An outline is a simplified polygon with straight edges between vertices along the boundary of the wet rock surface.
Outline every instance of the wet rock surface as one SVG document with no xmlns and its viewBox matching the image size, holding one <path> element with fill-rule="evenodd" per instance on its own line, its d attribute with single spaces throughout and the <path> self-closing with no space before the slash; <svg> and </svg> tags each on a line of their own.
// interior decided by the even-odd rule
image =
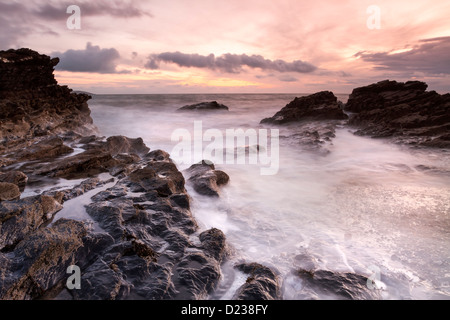
<svg viewBox="0 0 450 320">
<path fill-rule="evenodd" d="M 280 300 L 282 296 L 282 292 L 281 288 L 282 284 L 281 278 L 278 272 L 270 268 L 257 263 L 242 263 L 235 266 L 235 268 L 249 275 L 244 285 L 238 288 L 233 298 L 236 300 Z"/>
<path fill-rule="evenodd" d="M 314 94 L 294 99 L 272 117 L 261 120 L 260 124 L 271 125 L 280 125 L 284 130 L 280 133 L 280 138 L 285 140 L 294 146 L 301 146 L 303 149 L 316 152 L 325 155 L 329 152 L 327 146 L 331 144 L 335 134 L 336 128 L 346 124 L 348 118 L 347 114 L 343 112 L 343 105 L 331 91 L 323 91 Z"/>
<path fill-rule="evenodd" d="M 101 137 L 96 134 L 87 104 L 89 95 L 71 93 L 70 89 L 57 85 L 52 71 L 58 61 L 26 49 L 0 52 L 0 294 L 0 299 L 206 299 L 221 281 L 221 266 L 231 255 L 225 234 L 217 228 L 201 230 L 191 211 L 192 198 L 186 190 L 186 182 L 200 195 L 218 197 L 222 186 L 227 184 L 230 178 L 225 172 L 215 169 L 214 164 L 204 161 L 180 173 L 167 152 L 148 148 L 142 139 L 121 136 Z M 378 110 L 391 107 L 386 101 L 418 106 L 417 98 L 424 103 L 430 98 L 428 108 L 434 109 L 432 115 L 420 109 L 417 116 L 428 117 L 423 126 L 406 126 L 413 137 L 419 130 L 429 139 L 430 131 L 439 136 L 422 144 L 439 145 L 446 139 L 445 132 L 448 111 L 447 97 L 425 92 L 422 83 L 410 83 L 387 88 L 357 90 L 347 105 L 349 111 L 357 113 L 350 122 L 359 126 L 363 135 L 369 129 Z M 331 142 L 337 125 L 347 120 L 341 105 L 331 93 L 324 92 L 296 99 L 265 123 L 297 127 L 289 135 L 289 139 L 314 148 Z M 367 278 L 357 274 L 305 268 L 296 269 L 295 278 L 308 290 L 343 299 L 378 299 L 378 292 L 367 291 Z M 234 267 L 248 275 L 247 280 L 233 295 L 233 299 L 268 300 L 282 298 L 282 278 L 277 270 L 255 263 L 240 263 Z M 81 289 L 67 289 L 67 267 L 76 265 L 81 270 Z M 80 198 L 79 207 L 90 219 L 76 220 L 59 217 L 58 212 L 75 205 Z M 357 101 L 374 102 L 377 108 L 364 110 Z M 394 124 L 382 118 L 380 130 Z M 406 123 L 411 119 L 405 115 L 396 123 Z M 410 109 L 396 104 L 394 110 Z"/>
<path fill-rule="evenodd" d="M 386 80 L 370 85 L 354 89 L 345 106 L 345 110 L 354 113 L 348 123 L 358 129 L 355 134 L 371 136 L 377 138 L 393 138 L 395 142 L 441 148 L 450 148 L 450 94 L 441 95 L 433 91 L 426 91 L 428 84 L 418 81 L 399 82 Z"/>
<path fill-rule="evenodd" d="M 76 264 L 81 268 L 85 267 L 95 257 L 97 252 L 113 241 L 108 236 L 101 234 L 89 234 L 87 226 L 83 222 L 71 220 L 61 219 L 49 228 L 41 228 L 26 236 L 15 248 L 11 253 L 0 255 L 0 299 L 10 299 L 21 300 L 38 298 L 54 289 L 64 285 L 67 277 L 67 267 Z"/>
<path fill-rule="evenodd" d="M 381 299 L 380 290 L 370 289 L 367 284 L 368 278 L 360 274 L 345 272 L 335 272 L 327 270 L 313 270 L 299 269 L 296 273 L 302 282 L 304 292 L 310 291 L 315 293 L 319 293 L 323 296 L 326 296 L 330 299 L 359 300 L 376 300 Z"/>
<path fill-rule="evenodd" d="M 261 124 L 285 124 L 290 122 L 323 120 L 344 120 L 349 117 L 343 112 L 343 104 L 339 102 L 336 96 L 331 91 L 323 91 L 314 94 L 302 97 L 296 98 L 278 112 L 272 117 L 261 120 Z"/>
<path fill-rule="evenodd" d="M 186 174 L 188 178 L 188 182 L 192 184 L 193 187 L 196 192 L 202 195 L 215 197 L 219 197 L 220 191 L 220 187 L 227 184 L 229 181 L 229 176 L 224 172 L 220 170 L 216 170 L 214 164 L 211 162 L 206 160 L 202 160 L 202 162 L 197 164 L 192 165 L 191 167 L 185 170 L 185 174 Z"/>
<path fill-rule="evenodd" d="M 72 157 L 57 158 L 43 166 L 36 163 L 26 169 L 33 175 L 53 176 L 60 170 L 77 167 L 98 169 L 100 164 L 107 171 L 106 161 L 95 161 L 99 157 L 107 156 L 108 161 L 117 161 L 116 156 L 135 156 L 133 161 L 122 162 L 124 171 L 106 181 L 94 176 L 68 189 L 54 188 L 47 190 L 44 194 L 12 201 L 0 201 L 0 264 L 6 268 L 1 273 L 5 280 L 0 285 L 0 299 L 34 299 L 38 298 L 81 299 L 203 299 L 217 286 L 221 275 L 220 265 L 228 254 L 225 236 L 218 228 L 199 232 L 197 223 L 190 211 L 190 198 L 186 191 L 184 177 L 166 152 L 157 150 L 144 154 L 148 150 L 138 141 L 139 148 L 125 148 L 129 143 L 116 145 L 113 150 L 121 150 L 114 158 L 107 143 L 92 138 L 83 146 L 88 150 Z M 99 188 L 103 189 L 93 195 L 85 210 L 100 229 L 94 232 L 89 222 L 60 219 L 56 215 L 68 201 L 77 201 L 78 197 Z M 26 251 L 32 261 L 24 266 L 19 273 L 13 268 L 22 258 L 29 239 L 35 239 L 42 247 L 53 248 L 54 254 L 42 253 L 35 248 Z M 69 290 L 64 286 L 68 276 L 65 270 L 70 264 L 81 267 L 81 290 Z M 58 251 L 65 249 L 63 263 L 58 258 Z M 83 229 L 78 239 L 72 228 Z M 128 138 L 121 137 L 117 140 L 128 142 Z M 107 184 L 114 183 L 112 187 L 102 188 Z M 135 154 L 141 150 L 142 157 Z M 66 231 L 72 235 L 66 238 Z"/>
<path fill-rule="evenodd" d="M 0 201 L 15 200 L 20 198 L 20 194 L 21 194 L 18 186 L 14 184 L 6 182 L 0 182 Z"/>
<path fill-rule="evenodd" d="M 28 178 L 23 172 L 17 171 L 11 171 L 4 173 L 0 173 L 0 182 L 12 183 L 18 187 L 20 192 L 23 192 L 25 188 Z"/>
<path fill-rule="evenodd" d="M 33 196 L 22 199 L 9 201 L 4 201 L 0 202 L 0 250 L 13 247 L 30 233 L 38 229 L 44 224 L 52 218 L 55 213 L 62 209 L 61 205 L 54 197 L 43 195 Z"/>
<path fill-rule="evenodd" d="M 27 49 L 0 51 L 0 156 L 0 299 L 203 299 L 217 286 L 221 276 L 220 265 L 228 255 L 225 235 L 218 229 L 200 230 L 190 210 L 190 198 L 185 188 L 185 178 L 164 150 L 150 151 L 141 138 L 131 138 L 122 136 L 100 137 L 96 135 L 87 103 L 89 95 L 72 93 L 70 89 L 58 85 L 53 76 L 53 68 L 59 61 Z M 79 198 L 84 198 L 77 210 L 83 210 L 89 218 L 77 220 L 62 218 L 57 215 L 65 206 L 74 207 Z M 68 266 L 79 266 L 81 274 L 81 289 L 69 290 L 66 285 Z M 217 173 L 217 184 L 223 183 L 225 174 Z M 58 187 L 60 179 L 67 182 Z M 222 105 L 209 105 L 221 109 Z"/>
<path fill-rule="evenodd" d="M 92 120 L 87 102 L 91 97 L 85 94 L 75 94 L 67 86 L 59 86 L 53 76 L 54 67 L 60 62 L 58 58 L 51 59 L 47 55 L 42 55 L 30 49 L 20 49 L 16 50 L 0 51 L 0 152 L 4 153 L 11 152 L 16 152 L 24 146 L 29 146 L 39 140 L 40 137 L 46 137 L 71 131 L 84 135 L 95 132 L 95 127 Z"/>
<path fill-rule="evenodd" d="M 228 111 L 229 109 L 228 107 L 215 101 L 210 101 L 212 102 L 202 102 L 197 104 L 187 105 L 182 107 L 177 110 L 179 111 Z"/>
<path fill-rule="evenodd" d="M 44 194 L 17 200 L 0 202 L 0 263 L 4 280 L 0 284 L 0 299 L 34 299 L 38 298 L 81 299 L 203 299 L 217 286 L 221 275 L 220 265 L 228 254 L 225 236 L 219 229 L 213 229 L 199 232 L 198 226 L 190 210 L 190 198 L 186 191 L 184 177 L 166 153 L 157 150 L 140 157 L 138 161 L 127 164 L 124 173 L 106 181 L 97 177 L 89 178 L 69 189 L 52 188 Z M 57 213 L 69 201 L 75 201 L 84 194 L 99 188 L 103 190 L 94 194 L 86 208 L 87 213 L 100 229 L 96 231 L 89 227 L 93 223 L 58 218 Z M 64 286 L 68 276 L 66 269 L 70 264 L 81 268 L 81 290 L 69 290 Z M 31 246 L 30 240 L 51 251 L 42 252 Z M 24 264 L 18 273 L 18 263 L 24 259 L 25 251 L 30 264 Z M 114 183 L 112 187 L 104 189 L 105 183 Z"/>
<path fill-rule="evenodd" d="M 92 197 L 93 202 L 87 206 L 87 212 L 114 240 L 114 244 L 107 248 L 98 260 L 86 269 L 82 277 L 82 290 L 74 292 L 74 299 L 203 299 L 217 284 L 220 278 L 220 264 L 225 255 L 225 237 L 220 230 L 210 230 L 197 235 L 198 226 L 189 209 L 189 198 L 184 187 L 184 178 L 169 158 L 161 158 L 155 161 L 150 155 L 145 167 L 135 170 L 128 176 L 121 179 L 112 187 Z"/>
</svg>

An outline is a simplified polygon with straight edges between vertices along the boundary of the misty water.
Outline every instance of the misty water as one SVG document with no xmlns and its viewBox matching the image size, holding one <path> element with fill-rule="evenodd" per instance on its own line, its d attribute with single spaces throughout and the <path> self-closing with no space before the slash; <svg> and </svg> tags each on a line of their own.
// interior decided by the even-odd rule
<svg viewBox="0 0 450 320">
<path fill-rule="evenodd" d="M 223 265 L 223 281 L 216 292 L 211 294 L 210 299 L 227 299 L 233 290 L 247 278 L 231 267 L 238 261 L 257 262 L 277 269 L 283 280 L 283 299 L 321 299 L 338 298 L 304 291 L 301 279 L 293 271 L 305 267 L 298 256 L 309 256 L 315 263 L 314 268 L 340 272 L 352 272 L 378 279 L 375 290 L 380 290 L 383 299 L 450 299 L 450 152 L 443 150 L 418 150 L 392 144 L 387 141 L 356 136 L 346 127 L 339 127 L 331 144 L 324 146 L 329 152 L 316 152 L 305 149 L 290 137 L 294 128 L 280 128 L 279 167 L 276 175 L 261 175 L 261 165 L 228 163 L 216 164 L 216 168 L 225 171 L 230 177 L 230 183 L 222 189 L 219 199 L 200 196 L 188 186 L 188 191 L 192 198 L 191 209 L 202 230 L 215 227 L 223 231 L 234 252 L 229 261 Z M 172 151 L 178 142 L 170 140 L 175 129 L 186 129 L 194 136 L 194 122 L 201 120 L 202 130 L 217 129 L 224 133 L 229 129 L 271 129 L 258 123 L 261 119 L 271 116 L 292 100 L 296 95 L 267 94 L 257 95 L 96 95 L 89 103 L 95 123 L 103 136 L 122 135 L 130 137 L 142 137 L 151 150 L 162 149 L 169 152 L 180 170 L 189 167 L 190 163 L 183 163 Z M 230 107 L 230 112 L 196 113 L 174 112 L 184 105 L 213 100 Z M 345 102 L 347 95 L 338 95 L 339 99 Z"/>
</svg>

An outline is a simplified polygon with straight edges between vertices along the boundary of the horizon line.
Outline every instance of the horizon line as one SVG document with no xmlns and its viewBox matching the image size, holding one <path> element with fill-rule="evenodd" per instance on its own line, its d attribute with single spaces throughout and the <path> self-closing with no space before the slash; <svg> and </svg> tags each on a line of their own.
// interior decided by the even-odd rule
<svg viewBox="0 0 450 320">
<path fill-rule="evenodd" d="M 95 95 L 259 95 L 263 94 L 293 95 L 306 94 L 308 95 L 317 93 L 322 91 L 310 92 L 309 94 L 308 92 L 298 93 L 288 93 L 290 92 L 284 93 L 269 92 L 255 93 L 240 93 L 236 92 L 230 93 L 204 93 L 200 92 L 196 93 L 159 93 L 95 93 L 87 91 L 81 90 L 73 90 L 73 92 L 78 93 L 83 93 Z M 342 95 L 349 95 L 352 93 L 335 93 L 331 91 L 333 94 Z M 321 90 L 324 91 L 330 91 L 328 90 Z"/>
</svg>

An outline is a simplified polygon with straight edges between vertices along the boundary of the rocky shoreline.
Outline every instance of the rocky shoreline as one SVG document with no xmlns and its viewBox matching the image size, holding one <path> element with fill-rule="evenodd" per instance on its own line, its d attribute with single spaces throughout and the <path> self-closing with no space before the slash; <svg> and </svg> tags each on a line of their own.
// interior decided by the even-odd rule
<svg viewBox="0 0 450 320">
<path fill-rule="evenodd" d="M 225 172 L 215 169 L 214 164 L 204 161 L 180 172 L 166 151 L 152 150 L 141 139 L 121 136 L 100 137 L 92 120 L 87 102 L 91 97 L 57 84 L 52 72 L 59 61 L 28 49 L 0 51 L 0 299 L 102 299 L 206 299 L 218 286 L 222 278 L 221 267 L 234 253 L 220 229 L 201 230 L 191 211 L 191 197 L 186 190 L 186 183 L 191 184 L 195 192 L 212 199 L 220 196 L 220 188 L 231 180 Z M 356 133 L 376 137 L 390 137 L 396 142 L 429 147 L 450 148 L 450 94 L 440 95 L 435 92 L 426 92 L 426 84 L 417 81 L 404 83 L 384 81 L 373 85 L 355 89 L 346 104 L 339 102 L 332 92 L 326 91 L 305 97 L 297 98 L 272 117 L 260 121 L 264 125 L 278 125 L 295 127 L 299 142 L 317 151 L 334 138 L 336 126 L 345 125 L 357 129 Z M 376 299 L 380 296 L 367 290 L 363 285 L 367 278 L 362 275 L 337 273 L 327 270 L 297 269 L 293 265 L 293 274 L 311 288 L 319 287 L 345 299 L 365 298 Z M 283 280 L 278 271 L 253 261 L 242 261 L 233 267 L 249 276 L 235 292 L 232 299 L 282 299 Z M 57 214 L 86 196 L 90 198 L 78 205 L 90 219 L 84 220 L 61 217 Z M 66 288 L 67 270 L 71 265 L 81 269 L 81 288 L 76 290 Z M 187 109 L 202 109 L 204 104 L 196 104 Z M 213 108 L 226 108 L 214 101 Z M 59 186 L 61 179 L 69 184 Z"/>
<path fill-rule="evenodd" d="M 150 150 L 140 138 L 132 139 L 124 136 L 100 137 L 92 120 L 87 102 L 91 98 L 87 94 L 73 93 L 71 89 L 58 85 L 53 75 L 54 66 L 60 61 L 27 49 L 0 51 L 0 111 L 1 115 L 0 150 L 0 300 L 47 299 L 80 299 L 84 300 L 137 299 L 205 299 L 221 280 L 221 265 L 230 253 L 224 233 L 219 229 L 200 230 L 190 210 L 191 198 L 185 188 L 185 178 L 164 150 Z M 208 196 L 219 196 L 219 188 L 228 182 L 229 177 L 210 163 L 203 162 L 188 169 L 186 174 L 198 193 Z M 66 208 L 72 208 L 79 198 L 94 192 L 84 209 L 89 220 L 70 219 L 56 216 Z M 69 290 L 65 284 L 69 276 L 67 269 L 75 265 L 81 269 L 80 290 Z M 70 183 L 68 188 L 57 186 L 40 192 L 40 186 L 57 185 L 61 179 Z M 30 197 L 22 195 L 26 187 L 34 192 Z M 236 293 L 237 300 L 242 294 Z"/>
<path fill-rule="evenodd" d="M 68 299 L 202 299 L 220 280 L 220 263 L 227 253 L 224 235 L 220 230 L 207 230 L 200 232 L 189 208 L 190 199 L 184 187 L 184 178 L 164 151 L 151 151 L 141 140 L 118 136 L 106 138 L 97 136 L 87 103 L 89 95 L 72 93 L 69 88 L 59 86 L 54 79 L 52 70 L 59 61 L 26 49 L 1 52 L 0 110 L 1 114 L 1 161 L 2 165 L 0 215 L 0 299 L 32 299 L 45 298 Z M 102 231 L 96 233 L 88 222 L 61 218 L 56 220 L 55 215 L 64 208 L 65 204 L 90 191 L 101 188 L 109 183 L 113 183 L 112 187 L 96 193 L 86 210 Z M 56 181 L 61 178 L 69 180 L 82 179 L 81 183 L 66 189 L 54 188 L 37 195 L 20 198 L 25 185 L 34 186 L 45 180 Z M 67 267 L 77 265 L 82 271 L 81 289 L 69 292 L 65 286 Z M 98 177 L 102 172 L 108 175 L 105 180 Z"/>
<path fill-rule="evenodd" d="M 371 85 L 354 89 L 345 106 L 345 110 L 354 114 L 349 121 L 349 125 L 358 129 L 356 134 L 368 136 L 375 138 L 390 138 L 395 142 L 415 146 L 421 146 L 437 148 L 450 148 L 450 93 L 442 95 L 432 91 L 426 91 L 428 84 L 418 81 L 399 82 L 386 80 Z"/>
</svg>

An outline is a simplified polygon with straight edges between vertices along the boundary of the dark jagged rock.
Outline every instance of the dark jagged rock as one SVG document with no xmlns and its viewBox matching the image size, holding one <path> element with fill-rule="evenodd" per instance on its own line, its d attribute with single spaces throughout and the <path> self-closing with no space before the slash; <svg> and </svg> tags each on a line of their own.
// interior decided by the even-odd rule
<svg viewBox="0 0 450 320">
<path fill-rule="evenodd" d="M 37 195 L 39 196 L 28 197 L 23 199 L 10 201 L 4 201 L 0 202 L 0 250 L 13 247 L 28 234 L 37 229 L 52 218 L 56 212 L 62 209 L 61 205 L 54 197 L 43 195 Z"/>
<path fill-rule="evenodd" d="M 155 150 L 148 153 L 144 156 L 144 159 L 148 160 L 157 161 L 164 161 L 171 162 L 170 155 L 166 152 L 162 150 Z"/>
<path fill-rule="evenodd" d="M 278 273 L 267 267 L 257 263 L 243 263 L 234 266 L 239 270 L 249 275 L 246 281 L 236 292 L 233 299 L 238 300 L 281 300 L 281 280 Z"/>
<path fill-rule="evenodd" d="M 345 109 L 356 114 L 351 117 L 349 124 L 357 128 L 356 134 L 382 138 L 394 138 L 396 142 L 441 148 L 450 148 L 450 94 L 441 95 L 433 91 L 426 91 L 427 83 L 417 81 L 399 82 L 386 80 L 370 85 L 354 89 L 348 100 Z"/>
<path fill-rule="evenodd" d="M 198 236 L 203 246 L 209 255 L 210 255 L 220 262 L 224 260 L 229 253 L 226 243 L 226 238 L 223 232 L 217 228 L 213 228 L 203 232 Z"/>
<path fill-rule="evenodd" d="M 304 149 L 326 155 L 329 151 L 324 147 L 328 144 L 330 144 L 335 136 L 335 131 L 337 126 L 345 123 L 348 117 L 343 110 L 343 105 L 332 92 L 327 91 L 323 91 L 314 94 L 294 99 L 272 117 L 263 119 L 260 124 L 268 124 L 283 125 L 288 131 L 280 135 L 280 139 L 285 139 L 290 144 L 294 144 L 295 147 L 299 145 Z"/>
<path fill-rule="evenodd" d="M 53 76 L 53 68 L 59 61 L 26 49 L 0 52 L 0 162 L 0 186 L 4 184 L 5 189 L 18 191 L 0 202 L 0 299 L 203 299 L 220 281 L 220 264 L 227 255 L 226 238 L 219 229 L 208 230 L 196 235 L 199 226 L 190 211 L 190 199 L 185 188 L 185 179 L 166 151 L 150 151 L 141 138 L 134 139 L 122 136 L 105 138 L 96 136 L 86 101 L 91 97 L 84 94 L 76 94 L 66 87 L 58 86 Z M 102 188 L 93 195 L 86 207 L 86 212 L 94 221 L 85 222 L 58 218 L 55 214 L 71 201 L 76 201 L 88 191 Z M 65 285 L 67 267 L 74 265 L 81 268 L 81 290 L 69 290 Z M 40 195 L 14 200 L 20 194 L 18 188 L 25 186 Z M 75 185 L 50 187 L 61 179 L 87 179 Z M 226 183 L 228 176 L 217 171 L 217 184 Z"/>
<path fill-rule="evenodd" d="M 178 275 L 176 282 L 181 285 L 181 291 L 174 297 L 177 299 L 188 300 L 205 298 L 210 291 L 216 287 L 220 278 L 220 267 L 216 260 L 201 252 L 191 252 L 186 254 L 178 264 L 175 270 Z"/>
<path fill-rule="evenodd" d="M 26 211 L 23 204 L 14 211 L 11 202 L 1 203 L 8 205 L 2 218 L 3 225 L 0 234 L 7 236 L 12 234 L 3 232 L 3 226 L 13 220 L 12 212 L 17 212 L 24 223 L 9 223 L 17 227 L 14 231 L 16 238 L 4 243 L 3 251 L 10 253 L 12 257 L 7 257 L 0 251 L 0 264 L 5 281 L 0 282 L 0 298 L 31 299 L 45 296 L 61 299 L 203 299 L 218 283 L 221 277 L 220 265 L 227 255 L 226 238 L 220 230 L 214 229 L 201 232 L 195 245 L 191 239 L 198 227 L 189 209 L 189 198 L 184 187 L 184 178 L 170 159 L 163 153 L 154 152 L 141 163 L 141 167 L 118 179 L 115 185 L 94 195 L 91 203 L 87 205 L 87 212 L 105 233 L 94 233 L 81 222 L 63 219 L 57 220 L 50 229 L 44 226 L 54 214 L 49 206 L 33 206 L 32 199 L 38 200 L 45 197 L 57 203 L 68 201 L 111 180 L 102 181 L 98 178 L 92 178 L 71 189 L 49 191 L 47 196 L 38 196 L 27 199 L 30 203 L 29 213 L 22 217 Z M 67 277 L 65 270 L 69 264 L 80 266 L 82 274 L 80 291 L 64 289 L 64 281 Z M 25 264 L 19 273 L 13 273 L 25 250 L 21 248 L 28 248 L 30 262 Z M 29 238 L 53 252 L 42 252 L 31 246 Z M 60 248 L 66 248 L 64 254 L 59 253 Z M 60 260 L 55 259 L 58 254 L 62 255 Z M 23 233 L 17 232 L 20 227 Z M 34 269 L 41 268 L 44 272 Z M 70 235 L 66 236 L 65 229 Z"/>
<path fill-rule="evenodd" d="M 216 101 L 212 101 L 210 102 L 204 102 L 196 104 L 188 105 L 182 107 L 177 110 L 180 111 L 187 111 L 191 110 L 196 111 L 213 111 L 228 110 L 230 109 L 226 106 L 222 104 L 220 104 Z"/>
<path fill-rule="evenodd" d="M 14 151 L 34 143 L 40 137 L 72 131 L 84 135 L 94 132 L 96 129 L 93 123 L 87 102 L 91 97 L 85 94 L 75 94 L 66 86 L 59 86 L 53 75 L 54 68 L 59 61 L 58 58 L 51 59 L 47 56 L 28 49 L 20 49 L 16 50 L 0 51 L 0 151 Z"/>
<path fill-rule="evenodd" d="M 301 278 L 303 282 L 304 290 L 308 290 L 310 289 L 323 295 L 327 296 L 331 299 L 335 298 L 351 300 L 373 300 L 382 299 L 378 290 L 371 290 L 367 285 L 368 277 L 353 273 L 348 273 L 334 272 L 326 270 L 309 270 L 301 269 L 297 271 L 297 275 Z"/>
<path fill-rule="evenodd" d="M 15 200 L 19 199 L 21 194 L 18 186 L 14 184 L 6 182 L 0 182 L 0 201 L 4 201 Z"/>
<path fill-rule="evenodd" d="M 226 185 L 229 181 L 229 176 L 224 172 L 220 170 L 215 170 L 214 164 L 208 161 L 202 160 L 202 162 L 193 165 L 184 171 L 188 177 L 188 181 L 193 185 L 194 190 L 198 193 L 202 195 L 218 197 L 219 195 L 219 186 Z"/>
<path fill-rule="evenodd" d="M 63 177 L 69 179 L 91 177 L 103 172 L 109 172 L 114 176 L 126 173 L 128 167 L 132 164 L 137 163 L 141 160 L 140 156 L 144 156 L 150 150 L 143 142 L 141 138 L 133 139 L 122 136 L 113 136 L 108 138 L 106 142 L 95 139 L 88 139 L 83 141 L 85 152 L 79 153 L 75 155 L 56 159 L 47 164 L 43 165 L 32 166 L 31 169 L 35 174 L 53 177 Z"/>
<path fill-rule="evenodd" d="M 89 234 L 87 227 L 83 222 L 64 219 L 60 219 L 49 228 L 42 228 L 31 234 L 18 244 L 10 256 L 0 256 L 0 299 L 8 299 L 21 300 L 38 298 L 53 288 L 64 285 L 67 278 L 67 267 L 76 263 L 81 269 L 96 258 L 96 252 L 111 244 L 112 239 L 104 234 Z"/>
<path fill-rule="evenodd" d="M 36 143 L 16 153 L 15 156 L 16 160 L 21 161 L 25 161 L 42 160 L 54 158 L 63 155 L 73 152 L 73 149 L 64 144 L 63 140 L 59 137 L 55 136 L 52 136 Z"/>
<path fill-rule="evenodd" d="M 23 170 L 36 175 L 43 175 L 51 177 L 62 177 L 68 179 L 74 179 L 92 177 L 103 172 L 109 172 L 114 176 L 127 173 L 130 173 L 126 171 L 134 166 L 131 165 L 138 163 L 141 159 L 139 155 L 145 155 L 149 150 L 140 138 L 132 139 L 121 136 L 109 137 L 106 142 L 95 139 L 88 142 L 84 141 L 84 147 L 87 151 L 73 155 L 68 155 L 64 157 L 54 158 L 61 154 L 58 152 L 49 152 L 48 150 L 61 149 L 58 147 L 51 147 L 55 145 L 62 145 L 62 140 L 59 138 L 50 138 L 55 143 L 51 143 L 46 140 L 35 145 L 30 148 L 25 149 L 24 153 L 35 155 L 32 157 L 26 157 L 27 160 L 39 159 L 48 159 L 49 156 L 53 161 L 43 164 L 40 163 L 27 165 Z M 50 148 L 38 148 L 37 146 L 42 144 Z M 32 151 L 38 149 L 38 153 Z"/>
<path fill-rule="evenodd" d="M 226 255 L 225 238 L 222 232 L 216 229 L 203 232 L 199 235 L 200 246 L 195 246 L 189 238 L 199 228 L 189 209 L 189 198 L 184 187 L 184 178 L 170 159 L 160 152 L 154 154 L 144 157 L 147 165 L 118 180 L 116 185 L 103 191 L 92 197 L 93 202 L 87 206 L 87 212 L 105 231 L 115 239 L 115 244 L 107 249 L 102 256 L 83 273 L 82 291 L 74 292 L 74 299 L 125 299 L 129 298 L 150 299 L 202 299 L 217 285 L 220 278 L 220 264 Z M 128 192 L 133 192 L 134 196 L 130 196 Z"/>
<path fill-rule="evenodd" d="M 418 81 L 409 81 L 405 83 L 395 81 L 385 80 L 370 85 L 353 89 L 353 90 L 345 106 L 345 110 L 356 113 L 363 111 L 367 111 L 386 107 L 386 103 L 389 103 L 389 100 L 393 98 L 403 100 L 404 102 L 414 100 L 417 95 L 424 92 L 428 87 L 426 83 Z"/>
<path fill-rule="evenodd" d="M 132 154 L 143 155 L 147 154 L 150 150 L 143 142 L 142 138 L 133 139 L 122 136 L 113 136 L 108 138 L 107 137 L 106 148 L 113 156 L 123 153 Z"/>
<path fill-rule="evenodd" d="M 261 124 L 283 124 L 305 120 L 309 121 L 314 120 L 344 120 L 349 117 L 343 112 L 341 104 L 338 101 L 336 96 L 331 92 L 327 91 L 323 91 L 314 94 L 298 98 L 296 98 L 278 112 L 273 117 L 262 119 Z"/>
<path fill-rule="evenodd" d="M 44 192 L 45 195 L 48 195 L 53 197 L 59 199 L 61 203 L 71 200 L 82 195 L 87 192 L 97 188 L 99 188 L 110 182 L 114 182 L 113 177 L 112 179 L 102 180 L 97 177 L 91 178 L 85 180 L 79 184 L 67 189 L 62 189 L 58 188 L 54 189 L 53 188 L 49 190 Z"/>
<path fill-rule="evenodd" d="M 85 151 L 85 152 L 72 156 L 56 160 L 46 165 L 41 166 L 39 169 L 35 170 L 35 174 L 48 176 L 51 177 L 63 177 L 67 179 L 74 179 L 86 177 L 92 177 L 100 173 L 105 172 L 115 164 L 110 153 L 100 153 L 93 151 Z"/>
<path fill-rule="evenodd" d="M 23 172 L 17 171 L 12 171 L 4 173 L 0 173 L 0 182 L 5 182 L 14 184 L 18 186 L 20 192 L 23 192 L 25 188 L 28 178 Z"/>
</svg>

